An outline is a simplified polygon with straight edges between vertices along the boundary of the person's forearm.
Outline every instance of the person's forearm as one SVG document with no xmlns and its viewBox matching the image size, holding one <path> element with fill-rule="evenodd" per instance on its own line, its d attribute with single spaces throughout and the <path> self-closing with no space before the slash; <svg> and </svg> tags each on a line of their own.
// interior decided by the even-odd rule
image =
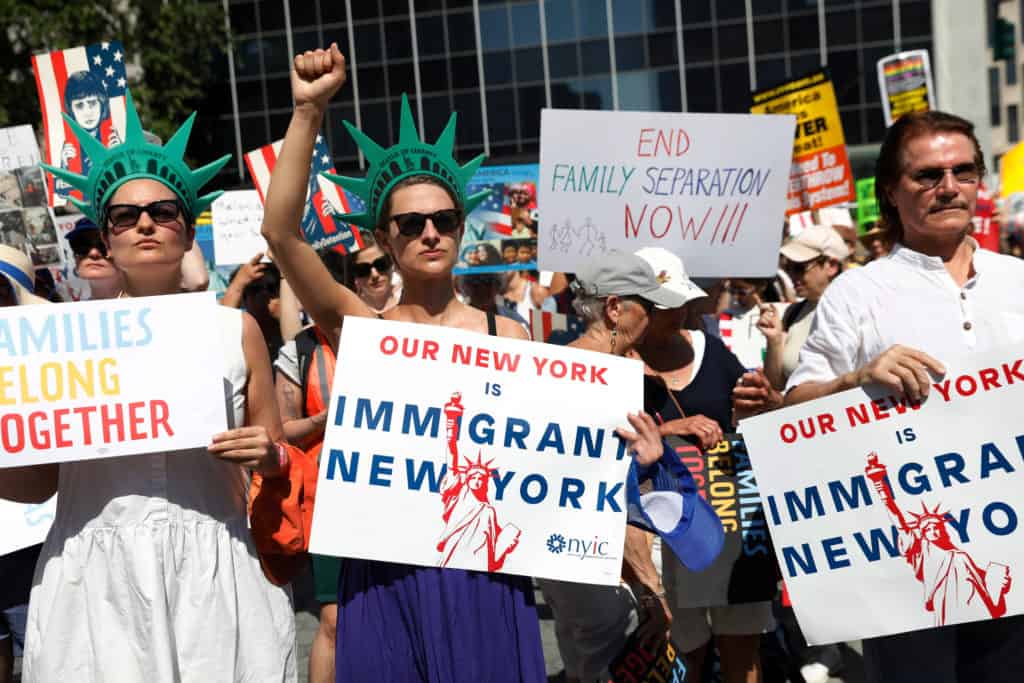
<svg viewBox="0 0 1024 683">
<path fill-rule="evenodd" d="M 236 308 L 241 308 L 242 294 L 243 289 L 229 284 L 224 293 L 220 301 L 220 304 L 227 307 Z"/>
<path fill-rule="evenodd" d="M 302 328 L 299 302 L 286 278 L 281 278 L 279 298 L 280 304 L 280 326 L 282 338 L 286 342 L 294 339 Z"/>
<path fill-rule="evenodd" d="M 788 406 L 810 401 L 860 386 L 856 372 L 849 372 L 827 382 L 805 382 L 789 390 L 785 396 L 784 405 Z"/>
<path fill-rule="evenodd" d="M 318 441 L 323 441 L 326 419 L 326 413 L 299 419 L 295 419 L 284 422 L 283 428 L 286 441 L 305 450 Z"/>
<path fill-rule="evenodd" d="M 54 464 L 14 468 L 7 468 L 0 471 L 0 499 L 27 504 L 36 504 L 46 502 L 57 492 L 59 473 L 59 464 Z"/>
<path fill-rule="evenodd" d="M 193 242 L 192 248 L 186 253 L 182 263 L 182 289 L 187 292 L 199 292 L 206 291 L 209 286 L 209 272 L 201 250 L 197 242 Z"/>
<path fill-rule="evenodd" d="M 764 362 L 764 372 L 773 388 L 779 391 L 784 391 L 785 387 L 785 380 L 783 370 L 783 359 L 786 336 L 783 334 L 776 338 L 768 340 Z"/>
<path fill-rule="evenodd" d="M 661 581 L 651 556 L 651 547 L 649 541 L 651 534 L 635 526 L 627 525 L 624 552 L 622 575 L 624 579 L 633 589 L 636 595 L 640 586 L 656 594 L 663 592 Z"/>
</svg>

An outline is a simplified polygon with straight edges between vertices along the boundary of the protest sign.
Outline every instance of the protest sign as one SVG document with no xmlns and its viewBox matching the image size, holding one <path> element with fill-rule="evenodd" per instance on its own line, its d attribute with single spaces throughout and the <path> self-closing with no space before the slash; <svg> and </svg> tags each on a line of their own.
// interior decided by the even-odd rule
<svg viewBox="0 0 1024 683">
<path fill-rule="evenodd" d="M 626 413 L 642 408 L 642 366 L 638 361 L 575 349 L 470 333 L 461 329 L 347 317 L 342 333 L 320 468 L 310 548 L 315 553 L 437 567 L 451 567 L 607 585 L 619 584 L 625 529 L 625 482 L 630 460 L 614 428 L 626 424 Z"/>
<path fill-rule="evenodd" d="M 66 237 L 74 228 L 76 222 L 84 217 L 80 214 L 72 213 L 61 215 L 54 215 L 54 226 L 57 237 L 57 244 L 60 251 L 61 263 L 48 266 L 62 300 L 72 302 L 91 299 L 91 288 L 88 281 L 78 277 L 74 253 Z"/>
<path fill-rule="evenodd" d="M 44 179 L 39 162 L 39 152 L 31 125 L 0 129 L 0 243 L 19 249 L 31 257 L 35 266 L 57 266 L 61 261 L 61 254 L 51 213 L 47 208 Z"/>
<path fill-rule="evenodd" d="M 38 146 L 33 128 L 29 125 L 20 125 L 0 129 L 0 172 L 10 172 L 23 167 L 39 165 L 40 160 Z"/>
<path fill-rule="evenodd" d="M 535 164 L 481 167 L 467 186 L 467 196 L 483 191 L 489 192 L 487 198 L 468 215 L 460 250 L 460 258 L 455 270 L 456 275 L 537 269 L 538 220 L 537 187 L 539 167 Z"/>
<path fill-rule="evenodd" d="M 928 50 L 914 50 L 901 52 L 886 57 L 877 61 L 877 73 L 885 123 L 887 127 L 906 114 L 916 112 L 925 112 L 935 108 L 934 91 Z"/>
<path fill-rule="evenodd" d="M 703 451 L 677 435 L 666 438 L 692 475 L 700 495 L 709 502 L 721 521 L 725 534 L 723 549 L 712 565 L 700 572 L 692 572 L 678 562 L 667 563 L 664 571 L 666 584 L 672 582 L 676 603 L 684 607 L 710 607 L 772 600 L 777 591 L 775 562 L 755 476 L 741 435 L 729 434 L 713 448 Z"/>
<path fill-rule="evenodd" d="M 789 173 L 794 116 L 769 116 L 589 111 L 546 109 L 542 111 L 539 203 L 543 210 L 538 263 L 543 270 L 572 272 L 610 248 L 633 252 L 644 246 L 664 247 L 682 258 L 691 277 L 766 277 L 775 275 Z"/>
<path fill-rule="evenodd" d="M 60 115 L 65 112 L 105 146 L 110 147 L 125 139 L 126 125 L 125 93 L 127 85 L 126 58 L 122 44 L 117 40 L 32 56 L 32 63 L 42 112 L 48 164 L 84 175 L 88 174 L 90 165 L 71 129 Z M 82 199 L 81 194 L 62 181 L 49 177 L 47 181 L 47 194 L 50 206 L 65 206 L 68 196 Z"/>
<path fill-rule="evenodd" d="M 227 191 L 214 201 L 211 210 L 215 263 L 219 266 L 231 266 L 247 263 L 258 253 L 267 253 L 267 244 L 261 233 L 263 217 L 263 204 L 256 190 Z"/>
<path fill-rule="evenodd" d="M 628 639 L 624 648 L 612 661 L 608 669 L 611 675 L 611 683 L 684 683 L 686 670 L 683 654 L 671 640 L 649 641 L 642 641 L 635 630 Z"/>
<path fill-rule="evenodd" d="M 0 309 L 0 402 L 5 408 L 0 420 L 0 468 L 197 448 L 209 444 L 211 436 L 225 429 L 224 361 L 219 334 L 220 311 L 211 293 L 179 295 L 6 308 Z M 206 343 L 197 343 L 197 331 L 210 336 Z"/>
<path fill-rule="evenodd" d="M 819 71 L 804 77 L 770 88 L 757 91 L 752 94 L 751 112 L 759 114 L 796 114 L 796 132 L 793 139 L 792 160 L 786 210 L 787 215 L 808 209 L 815 209 L 852 200 L 854 196 L 853 177 L 846 149 L 844 136 L 833 85 L 826 72 Z"/>
<path fill-rule="evenodd" d="M 23 504 L 0 500 L 0 527 L 4 530 L 0 536 L 0 557 L 43 542 L 55 517 L 56 507 L 56 495 L 44 504 Z"/>
<path fill-rule="evenodd" d="M 745 420 L 739 425 L 750 453 L 780 567 L 804 634 L 811 644 L 845 641 L 1024 613 L 1024 593 L 1015 574 L 1024 567 L 1019 522 L 1024 519 L 1024 502 L 1021 495 L 1024 473 L 1024 431 L 1020 426 L 1019 407 L 1024 399 L 1024 361 L 1018 348 L 1008 348 L 957 359 L 942 358 L 948 373 L 932 386 L 928 400 L 919 406 L 879 389 L 856 389 Z"/>
<path fill-rule="evenodd" d="M 874 227 L 880 216 L 879 206 L 875 193 L 875 179 L 871 177 L 856 181 L 857 203 L 857 224 L 859 234 L 863 234 Z"/>
<path fill-rule="evenodd" d="M 978 243 L 981 248 L 998 253 L 1000 252 L 1000 227 L 997 217 L 996 204 L 993 195 L 982 181 L 978 188 L 975 214 L 972 220 L 973 228 L 971 235 Z"/>
<path fill-rule="evenodd" d="M 333 249 L 343 254 L 353 253 L 366 246 L 359 230 L 339 220 L 336 216 L 363 211 L 361 200 L 323 177 L 321 173 L 336 173 L 327 144 L 322 135 L 317 135 L 314 145 L 305 206 L 301 222 L 304 238 L 315 249 Z M 245 162 L 259 194 L 260 201 L 264 202 L 277 157 L 283 144 L 283 139 L 245 154 Z"/>
</svg>

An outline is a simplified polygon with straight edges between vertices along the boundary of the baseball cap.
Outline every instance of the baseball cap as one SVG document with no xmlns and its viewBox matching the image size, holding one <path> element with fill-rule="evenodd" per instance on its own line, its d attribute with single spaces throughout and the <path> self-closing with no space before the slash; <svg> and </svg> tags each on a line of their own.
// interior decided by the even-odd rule
<svg viewBox="0 0 1024 683">
<path fill-rule="evenodd" d="M 647 247 L 639 250 L 634 254 L 646 260 L 656 274 L 656 280 L 664 287 L 685 297 L 684 303 L 707 296 L 706 292 L 695 284 L 687 275 L 682 261 L 678 256 L 663 248 L 657 247 Z"/>
<path fill-rule="evenodd" d="M 787 241 L 780 249 L 781 254 L 791 261 L 798 262 L 806 262 L 824 256 L 841 261 L 847 258 L 850 254 L 849 249 L 837 231 L 831 227 L 819 225 L 813 225 L 804 229 L 796 236 Z"/>
<path fill-rule="evenodd" d="M 724 542 L 724 532 L 720 519 L 706 500 L 699 495 L 695 481 L 689 471 L 672 449 L 667 449 L 658 463 L 660 470 L 654 478 L 654 490 L 640 494 L 637 466 L 631 464 L 627 480 L 627 521 L 631 524 L 657 534 L 679 560 L 691 571 L 702 571 L 712 564 L 721 552 Z"/>
<path fill-rule="evenodd" d="M 678 308 L 686 303 L 687 298 L 677 291 L 664 286 L 659 282 L 651 265 L 641 257 L 631 253 L 619 250 L 610 250 L 577 270 L 577 279 L 579 287 L 584 294 L 600 298 L 611 296 L 639 296 L 662 308 Z"/>
<path fill-rule="evenodd" d="M 65 238 L 70 242 L 88 231 L 97 231 L 100 229 L 90 218 L 84 217 L 76 221 L 72 229 L 65 234 Z"/>
<path fill-rule="evenodd" d="M 14 290 L 19 305 L 49 303 L 46 299 L 37 296 L 33 293 L 35 281 L 35 275 L 31 260 L 28 255 L 18 249 L 5 245 L 0 245 L 0 275 L 6 278 Z"/>
</svg>

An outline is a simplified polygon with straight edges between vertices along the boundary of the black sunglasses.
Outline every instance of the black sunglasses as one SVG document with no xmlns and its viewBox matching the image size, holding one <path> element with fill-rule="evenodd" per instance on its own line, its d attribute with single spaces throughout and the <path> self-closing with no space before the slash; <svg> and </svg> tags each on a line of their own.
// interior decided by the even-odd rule
<svg viewBox="0 0 1024 683">
<path fill-rule="evenodd" d="M 373 269 L 381 274 L 385 274 L 391 270 L 392 262 L 389 256 L 384 255 L 371 262 L 354 263 L 353 270 L 355 277 L 360 278 L 365 278 L 370 276 Z"/>
<path fill-rule="evenodd" d="M 455 209 L 445 209 L 428 214 L 411 212 L 393 215 L 392 219 L 396 224 L 401 235 L 407 237 L 415 237 L 421 234 L 426 224 L 427 219 L 430 219 L 438 233 L 445 234 L 453 233 L 460 227 L 462 220 L 461 210 Z"/>
<path fill-rule="evenodd" d="M 106 213 L 107 220 L 113 234 L 117 235 L 134 227 L 143 212 L 147 213 L 153 222 L 168 227 L 177 224 L 177 220 L 182 211 L 180 202 L 176 199 L 156 201 L 146 205 L 118 204 L 108 206 Z"/>
<path fill-rule="evenodd" d="M 92 250 L 96 248 L 102 257 L 107 257 L 107 251 L 106 246 L 98 234 L 86 237 L 76 237 L 70 241 L 70 247 L 74 255 L 79 258 L 86 258 Z"/>
</svg>

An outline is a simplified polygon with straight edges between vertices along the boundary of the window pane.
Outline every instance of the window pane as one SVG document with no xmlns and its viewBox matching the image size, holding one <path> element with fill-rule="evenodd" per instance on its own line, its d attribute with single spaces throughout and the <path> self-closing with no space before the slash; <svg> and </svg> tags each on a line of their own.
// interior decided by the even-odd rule
<svg viewBox="0 0 1024 683">
<path fill-rule="evenodd" d="M 645 65 L 645 55 L 644 42 L 643 37 L 617 38 L 615 42 L 616 58 L 616 64 L 617 70 L 631 70 L 643 68 Z"/>
<path fill-rule="evenodd" d="M 509 30 L 507 13 L 504 7 L 492 8 L 480 11 L 480 26 L 482 46 L 486 50 L 505 49 L 509 47 Z"/>
<path fill-rule="evenodd" d="M 603 3 L 594 3 L 594 5 L 586 5 L 587 10 L 579 12 L 580 26 L 580 38 L 589 38 L 608 37 L 607 15 Z M 583 7 L 586 0 L 581 0 L 580 6 Z"/>
<path fill-rule="evenodd" d="M 582 78 L 577 80 L 578 87 L 582 93 L 583 99 L 583 105 L 585 109 L 596 109 L 611 110 L 613 106 L 611 91 L 611 84 L 610 77 L 606 76 L 602 77 Z"/>
<path fill-rule="evenodd" d="M 826 14 L 826 32 L 828 45 L 837 47 L 856 44 L 857 38 L 856 11 L 852 10 L 845 11 L 831 11 Z"/>
<path fill-rule="evenodd" d="M 511 15 L 513 38 L 514 45 L 522 47 L 540 44 L 540 33 L 539 12 L 536 2 L 522 5 L 515 5 L 511 7 Z"/>
<path fill-rule="evenodd" d="M 444 91 L 449 88 L 447 65 L 446 59 L 420 60 L 420 73 L 422 90 L 425 92 Z"/>
<path fill-rule="evenodd" d="M 862 34 L 866 42 L 873 42 L 893 39 L 893 21 L 891 4 L 883 6 L 866 8 L 861 9 Z"/>
<path fill-rule="evenodd" d="M 386 95 L 384 68 L 380 66 L 360 66 L 358 70 L 360 93 L 361 98 L 371 99 L 385 97 Z"/>
<path fill-rule="evenodd" d="M 646 8 L 646 15 L 648 24 L 654 28 L 650 30 L 667 28 L 675 30 L 676 26 L 675 0 L 648 0 L 648 4 Z M 684 2 L 684 6 L 690 4 L 689 2 Z"/>
<path fill-rule="evenodd" d="M 746 63 L 725 65 L 720 67 L 720 82 L 723 86 L 722 91 L 722 111 L 726 113 L 749 113 L 750 98 L 749 75 L 749 69 Z"/>
<path fill-rule="evenodd" d="M 927 36 L 932 34 L 931 21 L 931 3 L 927 1 L 909 3 L 904 0 L 900 7 L 900 21 L 901 33 L 902 37 L 917 36 Z"/>
<path fill-rule="evenodd" d="M 474 88 L 479 85 L 478 61 L 476 55 L 468 56 L 453 57 L 451 61 L 452 81 L 452 85 L 454 89 Z"/>
<path fill-rule="evenodd" d="M 589 74 L 606 73 L 610 71 L 610 58 L 609 45 L 607 40 L 595 40 L 580 43 L 581 59 L 581 69 L 584 74 Z"/>
<path fill-rule="evenodd" d="M 649 63 L 653 66 L 665 66 L 678 64 L 677 37 L 676 33 L 649 34 L 647 43 Z"/>
<path fill-rule="evenodd" d="M 387 56 L 389 60 L 400 59 L 407 59 L 412 57 L 412 53 L 411 32 L 408 20 L 400 20 L 385 23 L 385 37 L 387 49 Z"/>
<path fill-rule="evenodd" d="M 486 84 L 490 85 L 503 84 L 512 82 L 512 63 L 510 54 L 506 51 L 502 52 L 484 53 L 484 75 Z"/>
<path fill-rule="evenodd" d="M 528 81 L 544 81 L 542 55 L 540 48 L 529 48 L 515 51 L 516 77 L 517 81 L 521 82 Z"/>
<path fill-rule="evenodd" d="M 860 64 L 856 50 L 841 50 L 837 51 L 830 51 L 828 55 L 828 63 L 839 107 L 860 104 L 860 81 L 861 77 Z"/>
<path fill-rule="evenodd" d="M 516 140 L 515 113 L 515 106 L 513 93 L 511 89 L 488 89 L 487 94 L 487 101 L 488 121 L 491 143 Z"/>
<path fill-rule="evenodd" d="M 819 49 L 818 19 L 816 14 L 805 14 L 789 17 L 789 31 L 790 51 Z"/>
<path fill-rule="evenodd" d="M 773 20 L 762 20 L 754 23 L 754 45 L 757 56 L 774 53 L 780 53 L 784 51 L 784 37 L 783 22 L 780 18 Z"/>
<path fill-rule="evenodd" d="M 720 59 L 734 59 L 747 57 L 747 43 L 746 26 L 743 24 L 731 24 L 733 25 L 719 26 L 718 31 L 718 47 Z"/>
<path fill-rule="evenodd" d="M 682 3 L 682 16 L 684 28 L 687 24 L 711 22 L 710 0 L 687 0 Z"/>
<path fill-rule="evenodd" d="M 442 55 L 445 51 L 444 21 L 440 16 L 417 18 L 417 35 L 419 56 Z"/>
<path fill-rule="evenodd" d="M 1018 142 L 1019 138 L 1019 120 L 1018 105 L 1009 105 L 1007 108 L 1007 138 L 1009 143 L 1014 144 Z"/>
<path fill-rule="evenodd" d="M 518 89 L 521 133 L 522 138 L 538 138 L 540 134 L 540 110 L 545 107 L 545 94 L 543 86 L 529 86 Z"/>
<path fill-rule="evenodd" d="M 566 45 L 562 45 L 550 46 L 548 51 L 550 75 L 553 79 L 557 78 L 574 77 L 579 74 L 579 67 L 577 55 L 577 45 L 574 43 Z"/>
<path fill-rule="evenodd" d="M 476 50 L 475 31 L 472 13 L 463 13 L 449 14 L 447 18 L 448 26 L 448 33 L 449 49 L 453 52 Z"/>
<path fill-rule="evenodd" d="M 689 111 L 711 113 L 718 111 L 715 96 L 715 83 L 714 70 L 710 67 L 700 67 L 694 68 L 686 67 L 686 83 L 688 106 Z"/>
<path fill-rule="evenodd" d="M 710 28 L 703 28 L 701 29 L 692 29 L 684 30 L 684 54 L 687 63 L 711 61 L 713 59 L 712 50 L 712 33 Z"/>
<path fill-rule="evenodd" d="M 480 144 L 483 140 L 483 129 L 479 93 L 454 95 L 455 110 L 459 113 L 458 118 L 457 140 L 460 145 L 471 144 Z"/>
<path fill-rule="evenodd" d="M 577 38 L 575 9 L 572 0 L 545 0 L 545 9 L 546 29 L 549 42 L 572 40 Z"/>
</svg>

